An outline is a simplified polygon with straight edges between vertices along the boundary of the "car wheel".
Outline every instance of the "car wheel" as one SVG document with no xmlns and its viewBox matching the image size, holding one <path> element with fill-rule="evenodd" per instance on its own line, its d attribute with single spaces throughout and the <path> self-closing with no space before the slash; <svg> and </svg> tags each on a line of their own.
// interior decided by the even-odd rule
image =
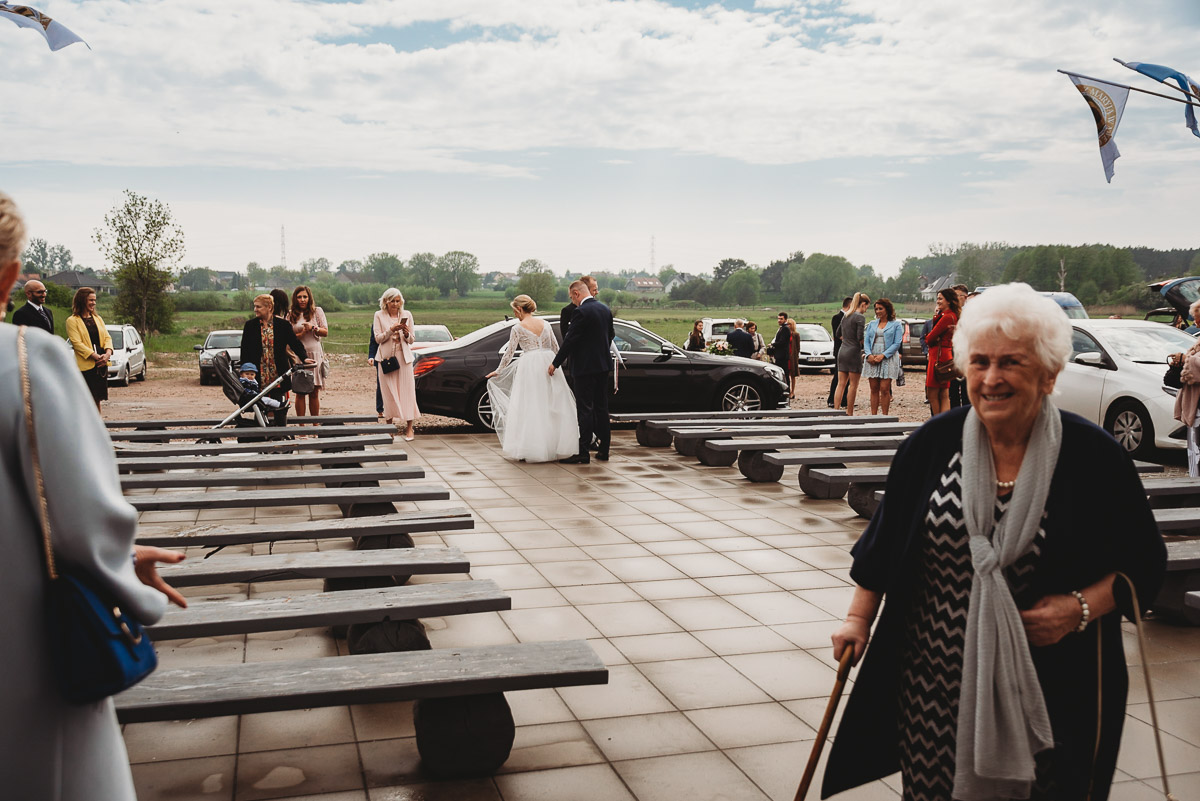
<svg viewBox="0 0 1200 801">
<path fill-rule="evenodd" d="M 755 411 L 763 408 L 760 389 L 746 378 L 732 380 L 724 386 L 718 396 L 717 410 L 724 411 Z"/>
<path fill-rule="evenodd" d="M 494 431 L 493 414 L 490 397 L 485 384 L 473 394 L 467 412 L 470 417 L 470 422 L 482 431 L 489 432 Z"/>
<path fill-rule="evenodd" d="M 148 360 L 145 360 L 143 364 L 143 368 L 141 372 L 138 377 L 138 380 L 143 382 L 147 380 L 148 370 Z"/>
<path fill-rule="evenodd" d="M 1154 436 L 1153 425 L 1145 408 L 1135 401 L 1126 400 L 1115 403 L 1108 413 L 1105 428 L 1133 458 L 1144 458 L 1154 449 Z"/>
<path fill-rule="evenodd" d="M 130 378 L 128 365 L 125 365 L 123 372 L 118 374 L 117 383 L 123 387 L 128 387 L 130 383 Z"/>
</svg>

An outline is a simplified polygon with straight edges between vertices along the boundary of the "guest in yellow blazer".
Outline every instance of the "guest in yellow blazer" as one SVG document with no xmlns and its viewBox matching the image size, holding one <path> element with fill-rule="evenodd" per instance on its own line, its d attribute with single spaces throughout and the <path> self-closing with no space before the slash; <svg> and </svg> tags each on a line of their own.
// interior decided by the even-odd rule
<svg viewBox="0 0 1200 801">
<path fill-rule="evenodd" d="M 92 288 L 82 287 L 75 293 L 72 304 L 72 314 L 66 319 L 66 329 L 69 341 L 74 351 L 76 365 L 80 369 L 99 412 L 101 402 L 108 399 L 108 371 L 109 361 L 113 353 L 112 340 L 101 317 L 95 313 L 96 293 Z"/>
</svg>

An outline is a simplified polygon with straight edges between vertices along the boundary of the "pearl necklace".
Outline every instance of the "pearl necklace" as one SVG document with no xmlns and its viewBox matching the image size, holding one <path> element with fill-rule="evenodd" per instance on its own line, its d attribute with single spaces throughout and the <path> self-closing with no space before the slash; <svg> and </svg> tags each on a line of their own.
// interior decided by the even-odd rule
<svg viewBox="0 0 1200 801">
<path fill-rule="evenodd" d="M 1001 489 L 1010 489 L 1014 488 L 1016 483 L 1016 479 L 1009 481 L 1001 481 L 997 480 L 996 483 L 997 487 Z"/>
</svg>

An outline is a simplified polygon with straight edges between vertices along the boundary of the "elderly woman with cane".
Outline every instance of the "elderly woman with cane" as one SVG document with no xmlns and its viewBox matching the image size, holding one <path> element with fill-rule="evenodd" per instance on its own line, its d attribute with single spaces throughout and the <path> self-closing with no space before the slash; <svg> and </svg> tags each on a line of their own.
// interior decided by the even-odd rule
<svg viewBox="0 0 1200 801">
<path fill-rule="evenodd" d="M 956 365 L 965 375 L 972 406 L 953 409 L 929 421 L 899 448 L 888 478 L 885 500 L 855 547 L 851 576 L 857 585 L 846 620 L 832 635 L 835 657 L 852 648 L 855 661 L 866 653 L 833 745 L 824 778 L 822 797 L 901 771 L 904 798 L 973 801 L 1032 798 L 1105 800 L 1113 777 L 1124 717 L 1127 682 L 1120 618 L 1136 614 L 1126 578 L 1146 603 L 1155 597 L 1165 569 L 1165 549 L 1131 459 L 1109 435 L 1080 417 L 1059 411 L 1049 397 L 1071 351 L 1071 325 L 1054 303 L 1022 283 L 992 288 L 973 302 L 954 335 Z M 871 635 L 872 623 L 885 595 L 888 601 Z"/>
</svg>

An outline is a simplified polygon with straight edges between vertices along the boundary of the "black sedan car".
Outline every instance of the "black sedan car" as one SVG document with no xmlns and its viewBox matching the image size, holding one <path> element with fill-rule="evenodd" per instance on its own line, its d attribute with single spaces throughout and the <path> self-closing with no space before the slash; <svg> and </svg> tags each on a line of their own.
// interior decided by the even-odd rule
<svg viewBox="0 0 1200 801">
<path fill-rule="evenodd" d="M 619 374 L 618 392 L 610 398 L 610 411 L 617 412 L 765 409 L 787 406 L 788 382 L 785 373 L 777 366 L 754 360 L 684 350 L 640 326 L 619 319 L 614 321 L 615 343 L 624 363 Z M 492 429 L 492 417 L 485 376 L 497 368 L 509 342 L 513 319 L 490 324 L 451 343 L 431 346 L 414 354 L 417 398 L 421 411 L 462 419 L 488 430 Z M 542 316 L 552 327 L 561 344 L 557 316 Z"/>
</svg>

